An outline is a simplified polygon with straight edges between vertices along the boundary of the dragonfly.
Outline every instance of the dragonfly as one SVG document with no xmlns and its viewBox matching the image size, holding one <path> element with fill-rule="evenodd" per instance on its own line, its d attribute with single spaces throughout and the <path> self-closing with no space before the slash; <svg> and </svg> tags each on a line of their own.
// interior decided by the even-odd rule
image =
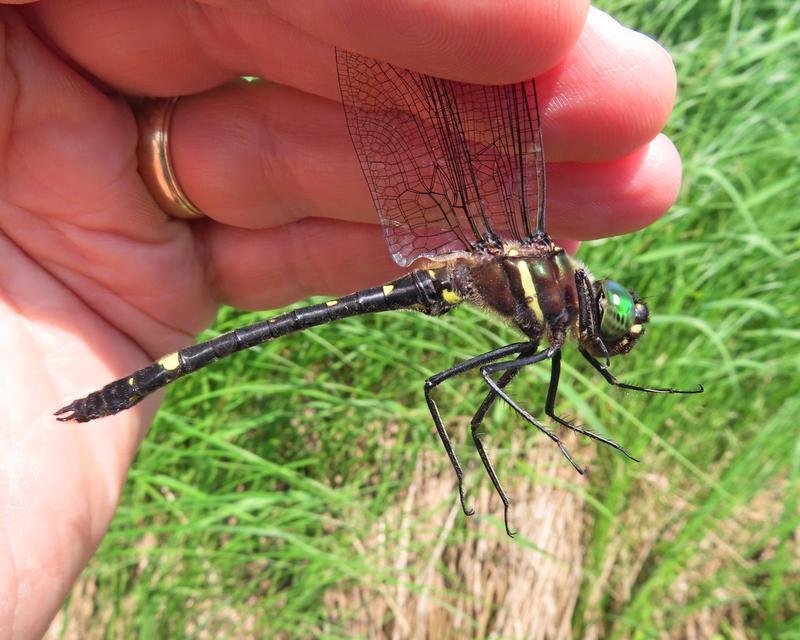
<svg viewBox="0 0 800 640">
<path fill-rule="evenodd" d="M 622 446 L 555 413 L 563 346 L 570 340 L 577 343 L 577 349 L 606 382 L 618 388 L 654 394 L 691 394 L 703 392 L 702 384 L 691 390 L 640 386 L 619 381 L 609 370 L 611 357 L 628 353 L 643 335 L 650 315 L 646 302 L 614 280 L 594 278 L 588 268 L 552 241 L 545 226 L 546 179 L 541 123 L 534 80 L 497 86 L 464 83 L 419 73 L 348 51 L 336 50 L 336 65 L 347 127 L 380 220 L 388 250 L 398 265 L 412 269 L 399 279 L 325 302 L 301 307 L 179 350 L 56 411 L 57 420 L 84 422 L 111 415 L 130 408 L 155 391 L 218 360 L 282 336 L 353 316 L 396 310 L 411 310 L 432 316 L 442 316 L 462 304 L 471 304 L 498 315 L 521 333 L 521 340 L 477 355 L 427 378 L 423 393 L 436 430 L 455 473 L 462 511 L 469 516 L 475 512 L 467 506 L 463 471 L 433 394 L 436 387 L 456 376 L 477 370 L 488 388 L 470 423 L 472 440 L 486 472 L 504 506 L 506 534 L 514 536 L 509 524 L 510 501 L 484 448 L 479 429 L 497 399 L 506 403 L 525 421 L 550 439 L 578 472 L 583 473 L 559 435 L 512 398 L 505 389 L 522 369 L 540 363 L 550 363 L 550 377 L 543 411 L 556 425 L 612 447 L 635 461 Z"/>
</svg>

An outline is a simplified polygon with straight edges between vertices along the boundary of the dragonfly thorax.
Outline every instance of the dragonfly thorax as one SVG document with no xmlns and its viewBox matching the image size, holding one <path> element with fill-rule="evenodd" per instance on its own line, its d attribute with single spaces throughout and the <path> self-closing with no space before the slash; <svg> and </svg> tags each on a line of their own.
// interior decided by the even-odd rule
<svg viewBox="0 0 800 640">
<path fill-rule="evenodd" d="M 577 331 L 579 315 L 579 299 L 576 283 L 576 263 L 563 249 L 548 243 L 506 246 L 502 255 L 492 255 L 487 252 L 477 255 L 460 257 L 434 275 L 448 283 L 444 293 L 449 294 L 451 290 L 457 294 L 457 298 L 494 312 L 519 329 L 534 342 L 543 341 L 561 345 L 567 335 Z"/>
</svg>

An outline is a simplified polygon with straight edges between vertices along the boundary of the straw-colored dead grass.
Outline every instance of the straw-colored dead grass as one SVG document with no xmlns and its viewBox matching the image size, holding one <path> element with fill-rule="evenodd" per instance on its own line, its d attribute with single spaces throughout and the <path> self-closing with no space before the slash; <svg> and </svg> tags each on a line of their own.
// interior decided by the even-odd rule
<svg viewBox="0 0 800 640">
<path fill-rule="evenodd" d="M 527 544 L 517 545 L 506 537 L 499 522 L 503 507 L 487 480 L 470 495 L 471 504 L 479 515 L 492 514 L 492 519 L 471 518 L 466 524 L 456 499 L 452 472 L 435 453 L 418 458 L 414 478 L 404 503 L 385 518 L 383 529 L 366 538 L 363 554 L 380 559 L 376 572 L 399 576 L 395 586 L 374 591 L 368 584 L 327 594 L 332 618 L 358 637 L 399 639 L 491 637 L 538 639 L 571 637 L 570 624 L 582 581 L 583 543 L 586 517 L 580 496 L 559 484 L 582 481 L 548 440 L 514 454 L 551 481 L 524 482 L 517 476 L 508 488 L 513 500 L 511 521 Z M 445 543 L 454 528 L 468 527 L 470 532 L 461 543 Z M 578 448 L 583 461 L 592 448 Z M 472 482 L 483 469 L 474 469 L 469 475 Z M 450 509 L 438 508 L 443 502 L 452 504 Z"/>
<path fill-rule="evenodd" d="M 712 530 L 708 530 L 700 543 L 693 542 L 675 576 L 663 587 L 654 589 L 650 597 L 655 603 L 652 636 L 666 640 L 702 640 L 716 636 L 744 640 L 751 637 L 745 607 L 755 610 L 763 609 L 763 603 L 753 602 L 753 584 L 745 584 L 739 576 L 747 575 L 757 582 L 759 566 L 775 555 L 779 539 L 764 535 L 778 524 L 782 517 L 783 496 L 790 484 L 785 479 L 762 490 L 743 508 L 736 509 Z M 661 559 L 656 545 L 674 543 L 702 501 L 696 484 L 687 479 L 686 485 L 659 472 L 643 472 L 631 494 L 636 496 L 616 521 L 616 533 L 605 551 L 601 577 L 585 595 L 585 610 L 595 611 L 604 597 L 605 618 L 587 616 L 582 637 L 586 640 L 598 640 L 612 634 L 617 638 L 634 638 L 634 632 L 623 629 L 615 621 L 615 614 L 624 612 L 650 574 L 657 570 Z M 800 545 L 795 545 L 792 551 L 793 570 L 800 581 Z M 796 611 L 798 603 L 785 603 Z M 670 468 L 656 463 L 656 468 Z"/>
</svg>

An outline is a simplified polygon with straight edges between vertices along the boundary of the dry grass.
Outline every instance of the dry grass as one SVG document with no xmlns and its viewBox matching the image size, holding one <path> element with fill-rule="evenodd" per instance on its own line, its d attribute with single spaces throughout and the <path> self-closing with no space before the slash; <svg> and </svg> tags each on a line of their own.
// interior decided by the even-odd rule
<svg viewBox="0 0 800 640">
<path fill-rule="evenodd" d="M 327 594 L 332 621 L 342 623 L 354 637 L 403 639 L 483 637 L 570 638 L 570 623 L 580 589 L 586 517 L 580 496 L 557 483 L 530 482 L 514 486 L 512 520 L 530 544 L 516 545 L 498 533 L 497 520 L 475 518 L 468 523 L 474 534 L 460 544 L 446 543 L 454 527 L 464 527 L 460 506 L 453 502 L 453 479 L 449 469 L 442 469 L 441 458 L 428 455 L 419 457 L 411 486 L 401 507 L 388 514 L 382 527 L 400 532 L 399 541 L 388 545 L 385 530 L 376 531 L 364 541 L 363 554 L 381 559 L 379 570 L 403 576 L 393 588 L 374 591 L 367 584 Z M 565 483 L 576 481 L 575 473 L 549 441 L 515 454 L 543 475 Z M 498 513 L 499 500 L 487 481 L 473 494 L 472 503 L 478 514 Z M 452 503 L 450 510 L 437 508 L 444 503 Z M 345 618 L 352 610 L 358 612 L 356 618 Z M 431 514 L 423 521 L 418 517 L 422 513 Z"/>
</svg>

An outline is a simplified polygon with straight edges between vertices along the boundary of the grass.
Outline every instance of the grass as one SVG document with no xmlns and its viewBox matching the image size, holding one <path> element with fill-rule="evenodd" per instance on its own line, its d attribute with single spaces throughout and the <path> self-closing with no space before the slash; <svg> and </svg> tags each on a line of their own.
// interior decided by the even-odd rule
<svg viewBox="0 0 800 640">
<path fill-rule="evenodd" d="M 570 439 L 569 446 L 592 470 L 587 479 L 577 477 L 549 446 L 499 406 L 486 429 L 488 446 L 515 504 L 512 518 L 521 535 L 509 542 L 502 533 L 502 510 L 475 462 L 465 428 L 480 385 L 460 379 L 440 394 L 479 514 L 469 521 L 458 512 L 450 470 L 432 431 L 420 381 L 451 363 L 514 338 L 505 327 L 475 311 L 459 310 L 442 322 L 410 314 L 366 317 L 280 340 L 176 385 L 140 451 L 111 531 L 51 631 L 86 637 L 404 637 L 423 632 L 433 637 L 580 637 L 584 638 L 719 637 L 797 638 L 800 633 L 800 557 L 798 553 L 800 458 L 797 417 L 800 413 L 800 171 L 796 155 L 800 146 L 800 3 L 777 0 L 761 2 L 661 0 L 656 4 L 608 0 L 600 4 L 621 21 L 656 37 L 675 56 L 680 82 L 678 102 L 668 128 L 685 161 L 681 199 L 666 218 L 640 233 L 585 245 L 580 254 L 597 274 L 610 274 L 650 296 L 655 315 L 646 339 L 614 369 L 624 379 L 660 385 L 706 385 L 703 396 L 649 397 L 612 390 L 567 352 L 559 408 L 627 446 L 642 462 L 633 464 L 604 448 Z M 520 377 L 513 388 L 517 398 L 540 402 L 546 370 Z M 255 316 L 224 311 L 215 332 L 251 321 Z"/>
</svg>

